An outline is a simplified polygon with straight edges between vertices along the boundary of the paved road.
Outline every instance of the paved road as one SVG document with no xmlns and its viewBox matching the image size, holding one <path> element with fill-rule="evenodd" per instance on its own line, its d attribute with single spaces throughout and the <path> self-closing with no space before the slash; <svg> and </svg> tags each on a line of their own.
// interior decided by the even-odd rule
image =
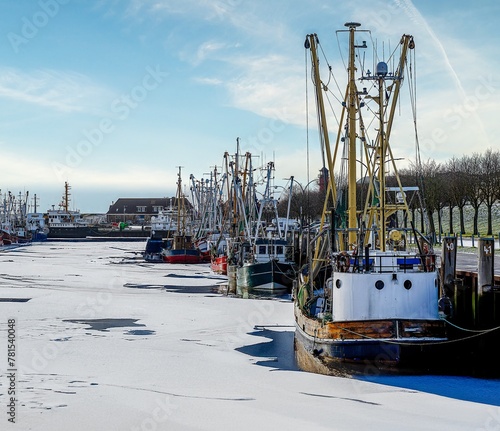
<svg viewBox="0 0 500 431">
<path fill-rule="evenodd" d="M 472 249 L 466 251 L 461 251 L 459 247 L 457 254 L 457 270 L 474 272 L 478 272 L 478 254 L 476 249 L 475 253 Z M 494 260 L 494 274 L 500 276 L 500 258 L 498 255 L 499 251 L 497 249 L 496 252 L 497 256 Z M 441 251 L 436 248 L 436 253 L 441 257 Z"/>
</svg>

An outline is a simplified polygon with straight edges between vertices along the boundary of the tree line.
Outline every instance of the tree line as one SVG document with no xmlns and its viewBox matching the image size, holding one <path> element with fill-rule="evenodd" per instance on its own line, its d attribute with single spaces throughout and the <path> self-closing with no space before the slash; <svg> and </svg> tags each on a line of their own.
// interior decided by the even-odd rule
<svg viewBox="0 0 500 431">
<path fill-rule="evenodd" d="M 430 159 L 420 164 L 411 163 L 409 167 L 399 171 L 399 176 L 403 187 L 418 187 L 419 190 L 406 192 L 406 198 L 415 223 L 419 217 L 422 231 L 429 233 L 442 232 L 446 229 L 449 234 L 466 233 L 465 227 L 464 208 L 469 205 L 474 209 L 473 224 L 473 235 L 479 235 L 478 225 L 480 208 L 484 205 L 487 212 L 487 235 L 493 235 L 493 205 L 500 201 L 500 151 L 489 149 L 482 153 L 475 153 L 452 158 L 444 163 L 438 163 L 434 160 Z M 325 197 L 325 193 L 320 191 L 317 184 L 312 184 L 306 191 L 299 185 L 293 186 L 292 199 L 290 205 L 290 217 L 299 220 L 305 225 L 321 216 Z M 279 202 L 279 210 L 280 216 L 286 216 L 289 197 L 285 194 Z M 459 216 L 459 230 L 454 232 L 454 211 L 457 207 Z M 359 191 L 358 196 L 362 203 L 367 185 L 358 184 Z M 397 186 L 395 177 L 388 177 L 387 186 Z M 442 215 L 444 211 L 448 212 L 448 226 L 443 226 L 443 219 Z M 434 225 L 437 219 L 438 226 Z"/>
<path fill-rule="evenodd" d="M 448 210 L 448 219 L 449 225 L 447 229 L 450 234 L 459 233 L 465 233 L 464 208 L 469 204 L 474 210 L 472 235 L 479 235 L 478 224 L 480 206 L 485 205 L 487 213 L 487 235 L 493 235 L 493 224 L 492 209 L 495 203 L 500 200 L 500 151 L 489 149 L 482 153 L 475 153 L 452 158 L 446 162 L 440 164 L 433 160 L 422 163 L 420 167 L 413 164 L 408 168 L 400 171 L 401 182 L 405 185 L 414 185 L 419 187 L 423 198 L 424 209 L 427 214 L 431 232 L 436 232 L 434 220 L 437 219 L 439 232 L 443 232 L 442 212 Z M 458 208 L 459 218 L 459 231 L 454 233 L 454 225 L 453 212 L 454 208 Z M 418 203 L 414 202 L 411 207 L 412 211 Z"/>
</svg>

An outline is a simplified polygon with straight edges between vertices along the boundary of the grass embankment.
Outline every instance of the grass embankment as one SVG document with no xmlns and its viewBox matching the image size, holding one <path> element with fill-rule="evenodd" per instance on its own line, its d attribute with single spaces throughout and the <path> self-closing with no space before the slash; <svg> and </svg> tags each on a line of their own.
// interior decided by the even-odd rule
<svg viewBox="0 0 500 431">
<path fill-rule="evenodd" d="M 474 209 L 470 206 L 466 206 L 464 209 L 464 222 L 465 232 L 461 237 L 471 239 L 473 232 L 473 227 Z M 496 203 L 492 208 L 492 230 L 493 236 L 497 239 L 500 232 L 500 203 Z M 482 205 L 479 212 L 478 225 L 479 237 L 487 237 L 487 209 L 485 205 Z M 449 211 L 446 207 L 442 212 L 442 235 L 448 235 L 450 232 Z M 460 221 L 458 208 L 454 208 L 453 213 L 453 234 L 460 236 Z M 436 231 L 439 227 L 437 214 L 434 214 L 434 220 Z M 416 225 L 420 228 L 419 218 Z M 476 234 L 475 239 L 479 238 Z"/>
<path fill-rule="evenodd" d="M 478 227 L 479 235 L 472 235 L 473 231 L 473 227 L 474 209 L 470 206 L 464 207 L 464 217 L 465 233 L 460 235 L 460 221 L 458 208 L 453 209 L 453 232 L 451 235 L 458 235 L 457 246 L 461 252 L 472 253 L 477 253 L 477 247 L 479 238 L 492 237 L 487 234 L 487 209 L 484 205 L 480 208 L 478 220 Z M 500 248 L 499 240 L 500 230 L 500 202 L 492 207 L 492 236 L 495 240 L 495 248 Z M 442 212 L 442 229 L 441 236 L 437 234 L 437 241 L 444 236 L 450 235 L 449 211 L 446 207 Z M 437 214 L 434 214 L 434 220 L 436 231 L 439 229 Z M 416 225 L 417 229 L 421 229 L 419 216 L 417 214 Z M 439 251 L 440 247 L 439 243 L 434 248 Z M 474 247 L 470 242 L 473 241 Z"/>
</svg>

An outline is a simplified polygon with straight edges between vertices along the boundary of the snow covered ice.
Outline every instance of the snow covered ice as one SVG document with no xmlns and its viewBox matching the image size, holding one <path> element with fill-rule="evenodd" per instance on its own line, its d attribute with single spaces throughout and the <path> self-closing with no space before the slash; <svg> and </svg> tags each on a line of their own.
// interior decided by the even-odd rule
<svg viewBox="0 0 500 431">
<path fill-rule="evenodd" d="M 247 300 L 224 295 L 217 289 L 226 279 L 211 272 L 208 264 L 190 265 L 150 264 L 140 258 L 145 242 L 48 242 L 0 252 L 0 359 L 0 422 L 0 429 L 47 431 L 70 430 L 305 430 L 500 430 L 500 403 L 479 397 L 474 403 L 458 389 L 449 391 L 444 397 L 429 384 L 420 390 L 345 378 L 317 375 L 296 370 L 293 359 L 293 304 L 286 300 Z M 15 424 L 8 422 L 7 321 L 16 319 L 16 401 Z M 499 394 L 500 382 L 468 379 L 468 385 L 454 385 L 466 392 L 487 390 Z M 427 376 L 427 383 L 441 380 Z"/>
</svg>

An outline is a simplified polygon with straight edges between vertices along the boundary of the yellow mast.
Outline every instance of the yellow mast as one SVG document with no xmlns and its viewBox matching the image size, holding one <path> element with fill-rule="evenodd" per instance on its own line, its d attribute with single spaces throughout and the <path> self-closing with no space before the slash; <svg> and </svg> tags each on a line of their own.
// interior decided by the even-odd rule
<svg viewBox="0 0 500 431">
<path fill-rule="evenodd" d="M 384 76 L 379 76 L 379 110 L 380 120 L 378 157 L 379 165 L 379 197 L 380 213 L 380 251 L 386 251 L 386 216 L 385 212 L 386 202 L 385 204 L 386 196 L 386 191 L 385 182 L 386 174 L 385 169 L 386 143 L 387 145 L 384 127 L 384 105 L 383 100 L 384 80 Z"/>
<path fill-rule="evenodd" d="M 357 203 L 356 186 L 357 182 L 356 171 L 356 137 L 357 139 L 356 126 L 357 96 L 357 89 L 355 79 L 355 74 L 356 70 L 355 63 L 355 29 L 361 25 L 359 23 L 351 22 L 344 25 L 349 28 L 349 41 L 348 90 L 347 102 L 348 106 L 348 175 L 348 242 L 350 247 L 357 243 Z"/>
<path fill-rule="evenodd" d="M 401 40 L 401 56 L 396 74 L 387 74 L 387 65 L 382 62 L 378 64 L 385 66 L 376 74 L 360 78 L 374 81 L 378 86 L 378 96 L 368 96 L 366 92 L 359 92 L 356 83 L 356 48 L 367 48 L 366 41 L 357 46 L 355 39 L 357 32 L 363 32 L 367 30 L 358 30 L 361 24 L 354 22 L 345 23 L 349 36 L 348 83 L 344 100 L 340 125 L 334 155 L 331 152 L 322 92 L 327 90 L 326 86 L 321 82 L 317 52 L 318 39 L 316 34 L 307 35 L 305 47 L 311 50 L 312 71 L 316 93 L 316 99 L 322 143 L 325 149 L 330 174 L 322 221 L 326 215 L 328 198 L 332 195 L 336 206 L 336 187 L 334 179 L 334 170 L 340 137 L 342 133 L 342 121 L 346 115 L 347 187 L 347 244 L 349 248 L 358 244 L 358 235 L 360 224 L 358 217 L 361 213 L 367 228 L 371 230 L 373 223 L 378 227 L 379 243 L 372 246 L 386 250 L 387 219 L 399 209 L 407 209 L 407 204 L 403 193 L 404 205 L 387 203 L 386 188 L 387 163 L 392 163 L 399 187 L 403 191 L 396 169 L 389 141 L 391 131 L 405 65 L 407 50 L 414 48 L 413 37 L 405 34 Z M 360 101 L 360 94 L 378 103 L 379 127 L 373 153 L 369 151 L 370 146 L 365 135 L 365 127 L 359 110 L 365 103 Z M 370 178 L 375 176 L 376 182 L 370 182 L 364 211 L 357 209 L 357 144 L 358 138 L 364 146 L 367 173 Z M 387 87 L 385 80 L 393 80 L 392 86 Z M 368 243 L 370 237 L 366 236 L 364 246 Z M 316 247 L 316 259 L 319 247 Z M 344 244 L 340 244 L 341 250 Z"/>
<path fill-rule="evenodd" d="M 323 210 L 321 221 L 321 229 L 327 215 L 329 198 L 331 193 L 334 205 L 336 205 L 336 190 L 334 178 L 334 165 L 335 161 L 331 153 L 327 123 L 322 92 L 327 89 L 321 82 L 319 67 L 319 60 L 317 54 L 317 49 L 318 39 L 316 34 L 310 34 L 306 36 L 305 49 L 310 49 L 311 53 L 312 70 L 315 88 L 316 102 L 320 124 L 322 143 L 325 149 L 326 153 L 329 172 L 329 180 Z M 322 263 L 320 261 L 319 256 L 325 244 L 321 243 L 322 239 L 318 238 L 314 253 L 311 271 L 313 276 L 320 267 Z M 336 241 L 333 237 L 331 241 Z"/>
<path fill-rule="evenodd" d="M 364 77 L 361 79 L 374 80 L 378 83 L 378 97 L 369 97 L 379 105 L 379 130 L 376 142 L 376 146 L 371 163 L 373 172 L 377 172 L 378 187 L 370 186 L 365 207 L 365 216 L 368 212 L 368 226 L 371 227 L 374 221 L 379 226 L 379 247 L 381 251 L 386 251 L 387 227 L 387 219 L 399 209 L 403 209 L 409 215 L 409 211 L 406 200 L 397 170 L 390 145 L 390 137 L 396 108 L 406 62 L 407 49 L 414 49 L 413 37 L 409 35 L 404 35 L 401 40 L 401 54 L 397 72 L 393 75 L 387 73 L 387 66 L 383 61 L 378 64 L 375 76 Z M 391 162 L 403 199 L 403 204 L 386 204 L 386 162 Z M 385 80 L 393 80 L 392 84 L 386 87 Z M 365 245 L 369 239 L 365 238 Z M 391 103 L 389 108 L 389 100 Z"/>
<path fill-rule="evenodd" d="M 322 92 L 323 88 L 320 76 L 319 67 L 319 60 L 317 56 L 317 34 L 308 34 L 306 41 L 306 47 L 310 47 L 311 53 L 312 65 L 314 77 L 314 81 L 316 92 L 316 100 L 319 113 L 320 124 L 322 133 L 321 135 L 324 141 L 324 146 L 327 154 L 327 158 L 329 173 L 329 189 L 333 194 L 334 202 L 336 198 L 334 179 L 333 172 L 334 174 L 334 168 L 333 159 L 331 153 L 326 117 Z"/>
</svg>

